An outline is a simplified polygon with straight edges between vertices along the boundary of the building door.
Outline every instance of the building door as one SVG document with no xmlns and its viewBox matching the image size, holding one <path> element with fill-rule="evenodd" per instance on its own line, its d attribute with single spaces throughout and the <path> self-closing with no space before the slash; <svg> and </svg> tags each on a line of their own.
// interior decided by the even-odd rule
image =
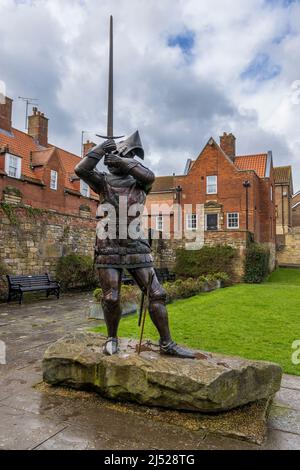
<svg viewBox="0 0 300 470">
<path fill-rule="evenodd" d="M 206 214 L 206 230 L 209 231 L 213 231 L 218 230 L 218 214 Z"/>
</svg>

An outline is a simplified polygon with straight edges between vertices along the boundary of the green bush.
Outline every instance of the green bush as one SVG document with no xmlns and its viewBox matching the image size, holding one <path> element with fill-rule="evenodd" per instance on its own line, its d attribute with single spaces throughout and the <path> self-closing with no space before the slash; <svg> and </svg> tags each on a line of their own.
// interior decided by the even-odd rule
<svg viewBox="0 0 300 470">
<path fill-rule="evenodd" d="M 62 290 L 67 290 L 71 288 L 79 287 L 84 288 L 90 288 L 96 286 L 97 282 L 97 279 L 94 267 L 93 259 L 89 256 L 72 254 L 59 258 L 56 268 L 56 278 L 61 284 Z"/>
<path fill-rule="evenodd" d="M 216 274 L 205 276 L 201 276 L 198 278 L 179 279 L 173 282 L 165 282 L 163 285 L 167 295 L 167 303 L 172 303 L 174 300 L 188 298 L 197 295 L 206 290 L 205 287 L 212 288 L 216 286 L 216 280 L 227 281 L 229 278 L 226 273 L 216 273 Z M 133 286 L 123 285 L 121 287 L 121 305 L 124 305 L 128 303 L 133 303 L 138 304 L 140 301 L 140 291 L 138 287 L 134 285 Z M 103 296 L 103 292 L 101 288 L 95 288 L 93 295 L 96 302 L 101 302 Z"/>
<path fill-rule="evenodd" d="M 269 250 L 260 245 L 256 244 L 251 244 L 246 251 L 245 264 L 245 268 L 244 281 L 247 283 L 262 283 L 267 276 L 269 272 L 269 260 L 270 254 Z"/>
<path fill-rule="evenodd" d="M 122 285 L 121 288 L 121 305 L 124 306 L 127 304 L 138 304 L 140 301 L 141 294 L 139 289 L 137 286 L 133 285 Z M 96 302 L 100 303 L 101 301 L 103 296 L 103 292 L 101 288 L 96 288 L 94 291 L 93 295 Z"/>
<path fill-rule="evenodd" d="M 9 274 L 9 270 L 7 266 L 1 261 L 0 262 L 0 298 L 1 300 L 6 299 L 8 290 L 6 275 Z"/>
<path fill-rule="evenodd" d="M 176 265 L 175 270 L 178 277 L 187 278 L 191 277 L 193 278 L 197 278 L 202 275 L 214 274 L 221 272 L 226 273 L 231 279 L 233 276 L 233 265 L 237 252 L 235 248 L 227 245 L 219 245 L 213 247 L 205 246 L 199 250 L 185 250 L 181 249 L 176 251 Z"/>
<path fill-rule="evenodd" d="M 217 273 L 212 275 L 204 276 L 203 275 L 198 278 L 179 279 L 174 282 L 167 282 L 162 285 L 166 291 L 167 295 L 167 302 L 170 303 L 175 300 L 180 299 L 188 298 L 199 294 L 202 292 L 212 289 L 216 286 L 216 281 L 228 281 L 229 277 L 226 273 Z"/>
<path fill-rule="evenodd" d="M 172 302 L 173 300 L 187 298 L 199 294 L 201 291 L 201 287 L 204 283 L 197 279 L 190 278 L 185 280 L 179 279 L 173 282 L 167 282 L 162 285 L 166 291 L 167 295 L 167 301 Z"/>
<path fill-rule="evenodd" d="M 22 192 L 17 188 L 13 186 L 6 186 L 3 191 L 4 194 L 15 195 L 13 196 L 21 197 L 23 196 Z"/>
</svg>

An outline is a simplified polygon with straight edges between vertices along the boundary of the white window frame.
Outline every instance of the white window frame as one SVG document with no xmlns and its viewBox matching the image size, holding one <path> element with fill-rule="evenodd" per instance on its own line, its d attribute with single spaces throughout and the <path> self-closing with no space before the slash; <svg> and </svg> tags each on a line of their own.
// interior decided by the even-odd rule
<svg viewBox="0 0 300 470">
<path fill-rule="evenodd" d="M 58 185 L 58 172 L 55 170 L 51 170 L 50 175 L 50 189 L 55 190 L 56 192 Z M 55 179 L 53 181 L 53 177 L 54 175 Z M 54 181 L 54 185 L 53 183 Z"/>
<path fill-rule="evenodd" d="M 273 200 L 273 187 L 271 184 L 270 189 L 270 196 L 272 202 Z"/>
<path fill-rule="evenodd" d="M 206 213 L 205 214 L 205 231 L 214 231 L 219 230 L 220 225 L 219 224 L 219 213 L 215 212 L 208 212 Z M 208 230 L 207 217 L 209 215 L 216 215 L 217 217 L 217 229 L 215 230 Z"/>
<path fill-rule="evenodd" d="M 218 179 L 217 175 L 210 175 L 206 177 L 206 194 L 217 194 L 218 192 Z M 215 183 L 210 182 L 211 177 L 212 178 L 214 178 Z M 213 189 L 210 188 L 214 187 L 213 188 Z"/>
<path fill-rule="evenodd" d="M 190 231 L 194 231 L 198 229 L 198 215 L 194 213 L 188 213 L 190 214 L 186 214 L 186 230 Z M 193 226 L 193 222 L 195 222 L 195 226 Z"/>
<path fill-rule="evenodd" d="M 83 197 L 85 197 L 89 198 L 90 196 L 90 188 L 88 184 L 82 180 L 80 180 L 80 192 Z M 86 193 L 85 191 L 86 188 Z"/>
<path fill-rule="evenodd" d="M 156 231 L 161 231 L 162 233 L 163 229 L 163 215 L 161 214 L 159 215 L 157 215 L 155 221 L 156 219 Z"/>
<path fill-rule="evenodd" d="M 6 152 L 5 157 L 5 171 L 9 177 L 16 178 L 14 179 L 19 179 L 21 178 L 21 174 L 22 160 L 21 158 L 15 155 Z M 15 174 L 12 173 L 11 168 L 15 168 Z M 14 167 L 11 163 L 13 160 L 15 164 L 15 166 Z"/>
<path fill-rule="evenodd" d="M 239 229 L 239 212 L 229 212 L 231 213 L 227 213 L 227 229 L 232 230 Z M 230 226 L 229 221 L 230 216 L 233 216 L 231 215 L 236 215 L 237 217 L 237 226 Z"/>
</svg>

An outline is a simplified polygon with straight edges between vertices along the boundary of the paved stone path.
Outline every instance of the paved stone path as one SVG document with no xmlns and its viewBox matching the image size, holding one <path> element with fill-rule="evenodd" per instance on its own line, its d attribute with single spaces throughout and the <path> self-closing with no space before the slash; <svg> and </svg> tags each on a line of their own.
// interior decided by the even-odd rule
<svg viewBox="0 0 300 470">
<path fill-rule="evenodd" d="M 125 413 L 120 409 L 106 406 L 104 401 L 99 407 L 94 400 L 75 399 L 66 393 L 66 396 L 45 393 L 41 389 L 32 387 L 42 381 L 41 360 L 47 345 L 69 332 L 96 325 L 98 322 L 87 319 L 86 311 L 92 295 L 86 293 L 65 295 L 59 300 L 41 298 L 19 307 L 18 303 L 0 304 L 0 340 L 5 341 L 7 348 L 7 365 L 0 365 L 0 449 L 118 449 L 122 450 L 147 449 L 190 449 L 300 449 L 300 377 L 284 375 L 282 387 L 271 410 L 267 440 L 262 447 L 242 441 L 198 432 L 194 432 L 168 424 L 148 420 L 143 417 Z"/>
</svg>

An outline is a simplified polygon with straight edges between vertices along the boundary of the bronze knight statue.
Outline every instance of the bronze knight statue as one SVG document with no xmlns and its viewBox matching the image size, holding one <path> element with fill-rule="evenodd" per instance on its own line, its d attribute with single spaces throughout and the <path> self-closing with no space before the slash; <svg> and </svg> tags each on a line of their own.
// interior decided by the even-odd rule
<svg viewBox="0 0 300 470">
<path fill-rule="evenodd" d="M 128 209 L 139 206 L 142 215 L 145 201 L 155 179 L 154 173 L 137 161 L 134 157 L 144 158 L 144 152 L 138 131 L 126 139 L 115 144 L 115 140 L 121 137 L 114 137 L 113 128 L 113 19 L 111 15 L 110 22 L 108 99 L 107 133 L 105 137 L 106 141 L 90 150 L 85 157 L 75 168 L 75 174 L 88 184 L 94 191 L 100 195 L 100 204 L 97 211 L 98 222 L 95 249 L 95 260 L 99 275 L 100 285 L 103 291 L 103 299 L 102 303 L 108 332 L 108 338 L 103 350 L 106 354 L 111 355 L 118 352 L 118 339 L 117 335 L 119 322 L 121 317 L 120 294 L 122 271 L 126 268 L 142 291 L 148 298 L 150 316 L 160 335 L 160 347 L 161 353 L 184 358 L 195 358 L 193 353 L 178 346 L 171 338 L 166 307 L 166 294 L 155 274 L 150 246 L 141 229 L 137 212 L 133 216 Z M 110 233 L 104 233 L 109 218 L 105 212 L 104 205 L 113 208 L 114 216 L 114 232 L 112 237 Z M 110 173 L 101 173 L 95 168 L 102 158 Z M 136 222 L 136 230 L 133 237 L 129 228 Z M 125 200 L 125 215 L 123 205 Z"/>
<path fill-rule="evenodd" d="M 144 153 L 138 131 L 127 139 L 116 144 L 112 138 L 90 150 L 83 160 L 76 166 L 75 171 L 76 175 L 86 182 L 93 190 L 100 195 L 100 205 L 111 204 L 116 210 L 116 237 L 112 239 L 108 237 L 96 237 L 95 260 L 99 275 L 100 285 L 103 291 L 103 299 L 102 303 L 108 332 L 108 338 L 103 351 L 109 355 L 118 353 L 118 327 L 121 316 L 120 299 L 120 294 L 122 271 L 126 268 L 142 291 L 149 294 L 149 310 L 150 316 L 160 335 L 160 353 L 183 358 L 194 358 L 194 353 L 179 346 L 172 340 L 169 328 L 165 291 L 160 284 L 154 271 L 150 245 L 148 240 L 144 238 L 142 229 L 140 233 L 140 237 L 132 239 L 129 235 L 125 238 L 119 236 L 122 223 L 119 211 L 119 199 L 121 195 L 127 202 L 127 209 L 135 204 L 143 205 L 155 179 L 153 172 L 144 166 L 133 157 L 137 156 L 144 159 Z M 95 168 L 102 158 L 110 173 L 101 173 Z M 127 216 L 126 221 L 127 227 L 134 220 L 135 216 Z M 106 214 L 98 215 L 100 222 Z M 151 285 L 147 286 L 150 278 Z"/>
</svg>

